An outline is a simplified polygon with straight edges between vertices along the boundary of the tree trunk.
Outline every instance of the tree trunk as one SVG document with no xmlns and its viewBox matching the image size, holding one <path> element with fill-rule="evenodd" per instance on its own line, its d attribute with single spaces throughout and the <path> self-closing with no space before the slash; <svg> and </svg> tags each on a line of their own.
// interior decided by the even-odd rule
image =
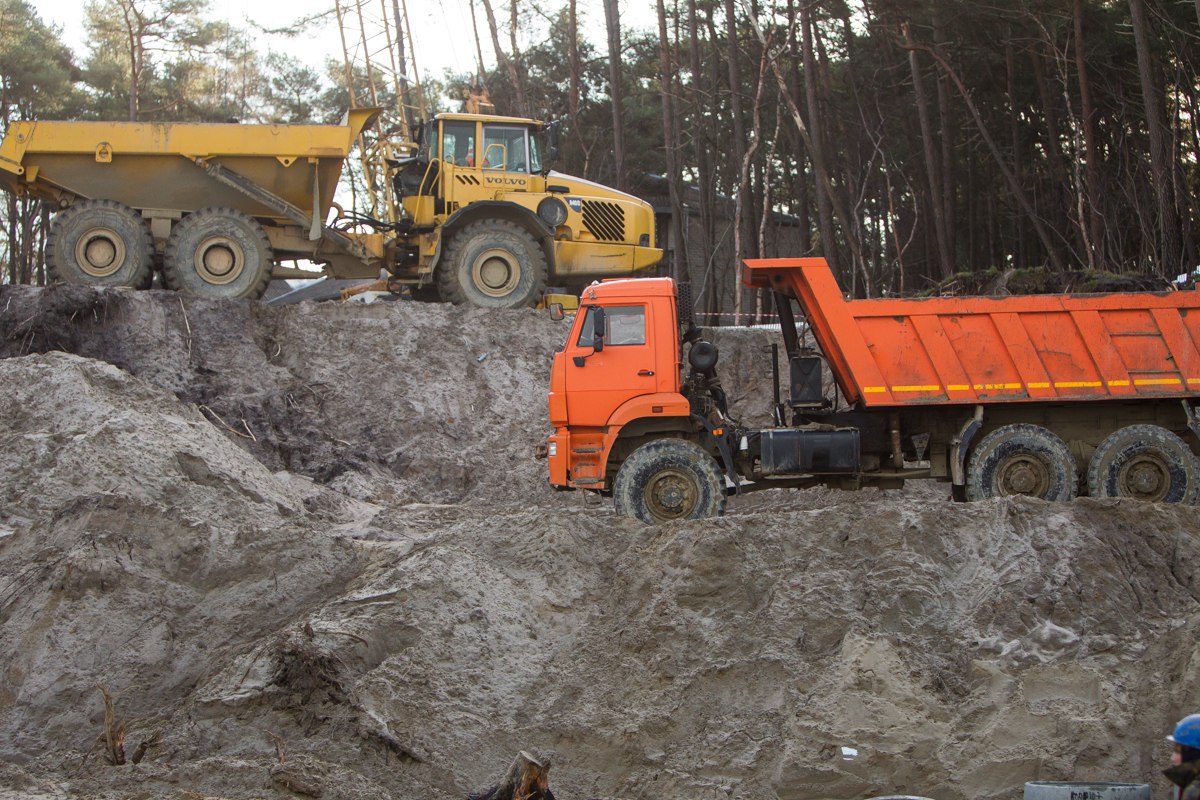
<svg viewBox="0 0 1200 800">
<path fill-rule="evenodd" d="M 701 289 L 693 295 L 700 307 L 700 295 L 704 293 L 705 309 L 711 312 L 717 311 L 715 283 L 711 266 L 714 236 L 714 202 L 715 188 L 713 184 L 711 158 L 707 140 L 702 121 L 703 109 L 707 107 L 700 88 L 701 64 L 699 48 L 699 25 L 696 0 L 688 0 L 689 63 L 692 83 L 689 94 L 692 116 L 694 154 L 699 180 L 696 189 L 700 214 L 700 251 L 707 262 Z"/>
<path fill-rule="evenodd" d="M 1018 101 L 1015 85 L 1015 55 L 1010 28 L 1008 37 L 1004 46 L 1007 101 L 1012 169 L 1019 185 L 1025 186 L 1021 141 Z M 1025 227 L 1017 219 L 1014 226 L 1016 230 L 1013 244 L 1015 249 L 1013 264 L 1018 270 L 1028 266 L 1028 247 L 1025 237 Z"/>
<path fill-rule="evenodd" d="M 505 53 L 500 43 L 498 26 L 490 0 L 482 0 L 497 61 L 497 66 L 506 72 L 513 87 L 518 104 L 523 105 L 524 101 L 521 88 L 519 76 L 514 63 Z"/>
<path fill-rule="evenodd" d="M 905 48 L 916 48 L 929 53 L 954 84 L 972 116 L 982 139 L 988 147 L 997 165 L 1009 186 L 1010 190 L 1027 216 L 1049 258 L 1052 268 L 1057 272 L 1063 272 L 1063 266 L 1048 232 L 1041 221 L 1013 172 L 1004 159 L 1002 153 L 988 130 L 980 113 L 964 83 L 948 62 L 934 49 L 927 46 L 906 43 Z"/>
<path fill-rule="evenodd" d="M 824 175 L 823 182 L 827 189 L 832 185 L 829 179 L 824 150 L 823 128 L 821 122 L 816 93 L 816 70 L 813 52 L 813 32 L 810 3 L 802 3 L 799 9 L 799 20 L 801 36 L 801 54 L 804 71 L 805 96 L 808 115 L 808 130 L 800 135 L 808 137 L 805 141 L 818 176 Z M 833 223 L 832 198 L 828 191 L 817 191 L 818 224 L 824 256 L 836 275 L 841 272 Z M 847 238 L 853 238 L 853 232 L 846 226 L 847 220 L 843 224 Z"/>
<path fill-rule="evenodd" d="M 725 56 L 727 62 L 730 97 L 730 111 L 733 139 L 731 157 L 739 171 L 735 191 L 733 274 L 740 277 L 742 260 L 745 256 L 745 244 L 747 240 L 746 207 L 745 198 L 740 194 L 745 190 L 741 177 L 746 155 L 747 145 L 742 106 L 740 60 L 738 44 L 738 27 L 735 11 L 734 0 L 724 0 L 725 26 L 727 49 Z M 735 314 L 740 312 L 744 293 L 739 279 L 735 276 L 734 293 Z"/>
<path fill-rule="evenodd" d="M 769 42 L 764 44 L 757 81 L 755 98 L 753 106 L 753 140 L 742 156 L 740 166 L 739 179 L 735 194 L 735 218 L 739 220 L 746 216 L 751 164 L 760 142 L 761 120 L 761 102 L 770 47 Z M 735 267 L 736 284 L 738 291 L 735 297 L 734 314 L 740 325 L 743 293 L 741 290 L 742 282 L 742 254 L 746 247 L 746 243 L 742 237 L 742 225 L 735 225 L 735 251 L 738 255 Z"/>
<path fill-rule="evenodd" d="M 621 34 L 618 5 L 617 0 L 603 0 L 607 34 L 609 65 L 609 92 L 612 104 L 613 134 L 614 186 L 619 190 L 625 190 L 628 184 L 625 172 L 625 149 L 623 117 L 622 60 Z"/>
<path fill-rule="evenodd" d="M 936 146 L 935 135 L 930 117 L 929 106 L 920 69 L 916 48 L 910 46 L 908 50 L 909 65 L 913 83 L 917 114 L 920 126 L 926 167 L 925 173 L 928 196 L 928 204 L 934 228 L 935 247 L 941 279 L 947 279 L 954 274 L 954 264 L 949 252 L 945 218 L 941 208 L 942 184 L 939 166 L 939 154 Z M 907 23 L 902 26 L 906 45 L 913 44 Z"/>
<path fill-rule="evenodd" d="M 1151 170 L 1156 202 L 1159 240 L 1158 275 L 1173 276 L 1182 269 L 1178 219 L 1172 185 L 1173 159 L 1166 138 L 1166 123 L 1165 114 L 1155 75 L 1155 66 L 1150 48 L 1148 23 L 1143 0 L 1129 0 L 1132 24 L 1137 54 L 1139 80 L 1143 98 L 1143 105 L 1150 146 Z"/>
<path fill-rule="evenodd" d="M 944 247 L 950 261 L 951 269 L 956 273 L 959 269 L 956 257 L 955 176 L 955 163 L 950 121 L 951 117 L 950 87 L 947 78 L 939 73 L 936 80 L 937 100 L 942 156 L 942 165 L 939 177 L 942 185 L 941 211 L 944 222 L 945 236 Z M 945 43 L 946 39 L 940 15 L 935 10 L 932 15 L 933 31 L 933 40 L 936 45 Z"/>
<path fill-rule="evenodd" d="M 510 72 L 514 85 L 518 109 L 517 116 L 527 117 L 531 116 L 524 88 L 524 82 L 521 72 L 521 53 L 517 42 L 518 26 L 518 11 L 517 0 L 510 0 L 510 39 L 511 45 Z"/>
<path fill-rule="evenodd" d="M 470 0 L 470 11 L 477 63 L 477 85 L 482 89 L 485 85 L 486 72 L 482 52 L 481 40 L 478 29 L 475 0 Z"/>
<path fill-rule="evenodd" d="M 664 148 L 671 216 L 670 229 L 673 243 L 672 262 L 672 275 L 676 281 L 686 280 L 685 256 L 686 244 L 683 238 L 683 206 L 680 195 L 680 179 L 676 137 L 674 70 L 663 0 L 656 0 L 660 48 L 660 87 L 663 105 Z"/>
<path fill-rule="evenodd" d="M 568 9 L 568 53 L 569 81 L 568 108 L 572 120 L 578 120 L 580 108 L 581 75 L 582 69 L 578 46 L 578 35 L 577 0 L 569 0 Z M 575 125 L 571 127 L 577 128 L 581 126 Z"/>
<path fill-rule="evenodd" d="M 804 120 L 796 100 L 787 90 L 785 79 L 776 59 L 769 55 L 770 51 L 766 46 L 767 41 L 756 19 L 751 17 L 749 22 L 759 40 L 764 46 L 764 56 L 768 58 L 781 96 L 812 162 L 818 185 L 818 198 L 823 191 L 828 199 L 834 216 L 842 227 L 848 244 L 855 258 L 862 259 L 861 244 L 855 234 L 855 227 L 841 196 L 832 182 L 822 160 L 817 157 L 813 139 L 808 126 Z"/>
<path fill-rule="evenodd" d="M 1081 224 L 1086 224 L 1090 242 L 1088 260 L 1090 267 L 1094 269 L 1105 263 L 1098 197 L 1100 184 L 1099 159 L 1094 129 L 1095 113 L 1085 61 L 1082 19 L 1083 0 L 1073 0 L 1074 55 L 1080 98 L 1080 125 L 1083 135 L 1086 167 L 1084 193 L 1087 199 L 1086 219 L 1081 219 Z"/>
</svg>

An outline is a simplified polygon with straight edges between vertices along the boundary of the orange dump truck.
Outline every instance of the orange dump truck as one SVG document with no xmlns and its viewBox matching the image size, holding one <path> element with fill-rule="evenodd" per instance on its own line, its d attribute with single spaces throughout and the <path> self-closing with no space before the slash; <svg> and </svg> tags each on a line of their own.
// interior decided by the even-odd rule
<svg viewBox="0 0 1200 800">
<path fill-rule="evenodd" d="M 1200 495 L 1200 292 L 866 300 L 846 300 L 823 258 L 745 261 L 747 286 L 772 290 L 779 313 L 791 387 L 783 401 L 777 384 L 773 427 L 745 428 L 727 402 L 717 376 L 717 349 L 701 337 L 670 279 L 619 280 L 592 284 L 581 297 L 581 309 L 564 349 L 554 357 L 549 403 L 554 432 L 548 439 L 550 483 L 556 487 L 589 489 L 613 495 L 618 511 L 651 522 L 721 514 L 728 494 L 783 486 L 898 487 L 907 479 L 930 478 L 950 482 L 954 498 L 970 500 L 1017 494 L 1069 501 L 1082 491 L 1093 496 L 1194 503 Z M 818 349 L 803 348 L 793 305 L 805 320 Z M 825 370 L 830 371 L 836 391 L 826 391 Z"/>
</svg>

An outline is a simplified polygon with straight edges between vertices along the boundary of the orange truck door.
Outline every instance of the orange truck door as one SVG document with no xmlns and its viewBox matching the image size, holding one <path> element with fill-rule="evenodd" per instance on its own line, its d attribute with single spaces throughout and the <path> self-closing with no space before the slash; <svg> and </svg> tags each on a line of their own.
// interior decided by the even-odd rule
<svg viewBox="0 0 1200 800">
<path fill-rule="evenodd" d="M 652 309 L 648 304 L 631 301 L 618 305 L 606 306 L 606 331 L 603 350 L 596 352 L 592 346 L 594 307 L 587 306 L 587 315 L 576 337 L 566 344 L 566 361 L 567 412 L 570 426 L 605 426 L 617 408 L 630 398 L 655 392 L 658 388 L 654 349 L 651 345 Z"/>
</svg>

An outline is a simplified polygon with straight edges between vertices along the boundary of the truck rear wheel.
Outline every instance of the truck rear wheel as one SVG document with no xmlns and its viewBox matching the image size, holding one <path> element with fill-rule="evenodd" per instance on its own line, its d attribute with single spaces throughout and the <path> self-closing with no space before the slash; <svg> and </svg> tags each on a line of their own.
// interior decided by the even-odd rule
<svg viewBox="0 0 1200 800">
<path fill-rule="evenodd" d="M 236 299 L 258 299 L 264 294 L 272 271 L 272 252 L 268 239 L 259 224 L 241 212 L 228 208 L 206 208 L 189 214 L 175 226 L 167 243 L 164 261 L 164 276 L 167 286 L 174 290 L 201 297 Z"/>
<path fill-rule="evenodd" d="M 966 494 L 968 500 L 979 500 L 994 497 L 1020 495 L 1032 496 L 1051 501 L 1065 501 L 1073 499 L 1077 494 L 1078 476 L 1074 458 L 1061 438 L 1045 428 L 1030 424 L 1013 424 L 998 428 L 985 436 L 971 452 L 967 467 Z"/>
<path fill-rule="evenodd" d="M 626 459 L 618 471 L 613 488 L 615 507 L 618 513 L 635 517 L 649 524 L 656 524 L 675 519 L 698 519 L 724 514 L 726 498 L 723 477 L 713 457 L 696 444 L 682 439 L 657 439 L 641 446 Z"/>
<path fill-rule="evenodd" d="M 1122 497 L 1149 501 L 1195 504 L 1200 493 L 1200 467 L 1194 454 L 1182 439 L 1170 431 L 1156 425 L 1134 425 L 1117 430 L 1104 439 L 1093 455 L 1087 473 L 1088 492 L 1091 497 Z"/>
<path fill-rule="evenodd" d="M 516 223 L 504 220 L 484 220 L 469 224 L 453 236 L 442 261 L 437 268 L 437 283 L 441 299 L 456 304 L 468 303 L 477 307 L 494 308 L 515 308 L 533 306 L 546 287 L 548 271 L 546 256 L 535 238 Z"/>
<path fill-rule="evenodd" d="M 150 228 L 144 219 L 133 209 L 111 200 L 83 200 L 56 214 L 47 239 L 47 263 L 53 279 L 67 283 L 114 287 L 147 288 L 152 278 L 154 248 Z"/>
</svg>

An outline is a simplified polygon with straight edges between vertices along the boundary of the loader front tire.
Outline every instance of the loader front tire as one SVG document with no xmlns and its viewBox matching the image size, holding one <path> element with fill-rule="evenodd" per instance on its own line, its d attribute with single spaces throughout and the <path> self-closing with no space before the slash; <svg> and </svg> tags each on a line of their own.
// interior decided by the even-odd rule
<svg viewBox="0 0 1200 800">
<path fill-rule="evenodd" d="M 145 288 L 149 286 L 153 273 L 154 246 L 149 226 L 135 210 L 111 200 L 83 200 L 56 214 L 47 239 L 47 263 L 51 276 L 56 280 L 65 283 L 112 287 Z"/>
<path fill-rule="evenodd" d="M 541 247 L 532 235 L 516 223 L 505 220 L 482 220 L 468 225 L 453 235 L 437 271 L 437 284 L 441 298 L 448 302 L 486 308 L 516 308 L 533 306 L 538 300 L 546 287 L 548 272 L 547 259 Z"/>
<path fill-rule="evenodd" d="M 1153 425 L 1132 425 L 1115 431 L 1103 440 L 1092 456 L 1087 474 L 1088 494 L 1093 497 L 1117 497 L 1159 502 L 1195 504 L 1200 493 L 1200 467 L 1193 452 L 1181 438 L 1165 428 Z"/>
<path fill-rule="evenodd" d="M 657 524 L 676 519 L 697 519 L 723 515 L 726 499 L 723 477 L 714 458 L 695 443 L 680 439 L 666 438 L 651 441 L 636 449 L 621 465 L 613 485 L 613 492 L 616 511 L 623 515 L 635 517 L 649 524 Z"/>
<path fill-rule="evenodd" d="M 1050 501 L 1068 501 L 1076 497 L 1079 481 L 1075 460 L 1066 444 L 1056 434 L 1040 426 L 1022 423 L 1002 426 L 989 433 L 972 450 L 967 463 L 966 497 L 972 501 L 996 497 L 1023 495 Z"/>
<path fill-rule="evenodd" d="M 168 239 L 164 259 L 164 278 L 168 288 L 198 297 L 233 299 L 260 299 L 269 284 L 273 263 L 273 256 L 269 241 L 258 222 L 232 208 L 205 208 L 187 215 L 174 229 Z"/>
</svg>

